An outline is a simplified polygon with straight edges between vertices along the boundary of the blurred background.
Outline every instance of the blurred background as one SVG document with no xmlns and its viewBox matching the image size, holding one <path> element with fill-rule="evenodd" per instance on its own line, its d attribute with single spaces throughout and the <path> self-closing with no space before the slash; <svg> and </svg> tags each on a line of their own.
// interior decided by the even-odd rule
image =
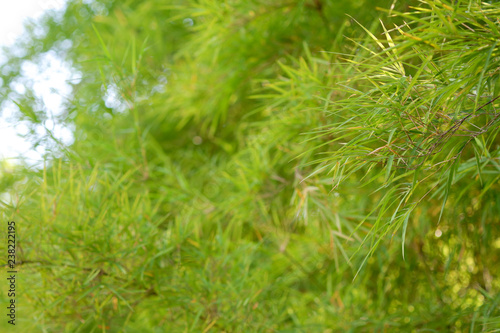
<svg viewBox="0 0 500 333">
<path fill-rule="evenodd" d="M 19 0 L 8 2 L 4 1 L 0 5 L 0 65 L 6 62 L 7 56 L 4 48 L 8 48 L 13 52 L 23 52 L 20 48 L 16 48 L 17 43 L 22 44 L 23 39 L 27 38 L 25 25 L 32 25 L 44 15 L 49 12 L 62 12 L 65 7 L 65 0 Z M 47 64 L 32 64 L 25 67 L 23 73 L 24 79 L 35 81 L 34 92 L 47 104 L 49 112 L 60 115 L 62 105 L 61 101 L 66 97 L 69 92 L 67 81 L 71 79 L 70 68 L 56 55 L 46 60 Z M 18 157 L 23 157 L 28 163 L 39 164 L 45 151 L 42 145 L 35 149 L 26 137 L 28 130 L 27 126 L 13 116 L 17 108 L 13 103 L 5 103 L 0 113 L 0 158 L 6 159 L 15 164 Z M 70 143 L 73 139 L 70 131 L 58 124 L 53 124 L 55 135 L 65 142 Z M 25 89 L 22 78 L 14 84 L 17 92 L 22 93 Z M 40 128 L 40 134 L 44 134 Z"/>
</svg>

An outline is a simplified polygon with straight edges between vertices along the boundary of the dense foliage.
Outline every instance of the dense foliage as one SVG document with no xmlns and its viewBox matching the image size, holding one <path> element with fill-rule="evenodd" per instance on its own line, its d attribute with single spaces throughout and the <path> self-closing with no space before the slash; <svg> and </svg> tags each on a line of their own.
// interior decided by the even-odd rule
<svg viewBox="0 0 500 333">
<path fill-rule="evenodd" d="M 500 252 L 500 111 L 500 5 L 494 2 L 425 0 L 418 2 L 294 0 L 266 1 L 168 0 L 85 1 L 71 0 L 63 13 L 50 13 L 31 27 L 29 38 L 12 51 L 1 70 L 0 98 L 18 105 L 18 122 L 28 125 L 33 142 L 48 149 L 43 166 L 19 165 L 12 170 L 5 165 L 1 176 L 3 220 L 16 220 L 18 227 L 19 302 L 18 323 L 26 332 L 353 332 L 427 331 L 490 332 L 500 329 L 500 283 L 498 264 Z M 62 112 L 54 121 L 32 83 L 21 75 L 26 62 L 38 64 L 47 53 L 64 59 L 78 75 Z M 49 119 L 73 129 L 74 144 L 64 145 L 50 129 Z M 22 94 L 14 87 L 21 82 L 26 88 Z"/>
</svg>

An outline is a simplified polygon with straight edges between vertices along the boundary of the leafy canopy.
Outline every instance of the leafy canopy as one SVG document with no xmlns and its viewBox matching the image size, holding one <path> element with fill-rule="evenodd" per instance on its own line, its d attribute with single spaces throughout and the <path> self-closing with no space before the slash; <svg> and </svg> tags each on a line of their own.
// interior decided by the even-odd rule
<svg viewBox="0 0 500 333">
<path fill-rule="evenodd" d="M 52 13 L 33 26 L 27 40 L 19 44 L 2 67 L 1 100 L 18 105 L 17 121 L 29 127 L 28 136 L 48 150 L 43 166 L 18 165 L 11 171 L 4 165 L 1 178 L 3 219 L 17 221 L 19 284 L 19 324 L 29 331 L 86 332 L 223 332 L 493 331 L 500 327 L 500 281 L 496 273 L 500 244 L 499 146 L 500 62 L 499 6 L 496 2 L 430 0 L 415 2 L 294 0 L 266 1 L 168 0 L 84 1 L 69 1 L 63 14 Z M 41 65 L 49 53 L 63 59 L 79 75 L 60 115 L 54 116 L 37 94 L 34 84 L 21 75 L 27 62 Z M 73 129 L 74 143 L 65 145 L 50 128 L 51 120 Z M 21 95 L 14 87 L 21 81 L 27 90 Z"/>
</svg>

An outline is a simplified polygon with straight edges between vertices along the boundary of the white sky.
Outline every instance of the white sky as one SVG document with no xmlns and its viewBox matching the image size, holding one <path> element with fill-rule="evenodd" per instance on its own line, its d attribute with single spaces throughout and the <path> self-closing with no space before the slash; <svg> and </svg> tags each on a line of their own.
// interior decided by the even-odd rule
<svg viewBox="0 0 500 333">
<path fill-rule="evenodd" d="M 23 23 L 30 18 L 36 19 L 42 15 L 44 11 L 52 9 L 60 9 L 64 7 L 65 0 L 0 0 L 0 46 L 10 46 L 14 45 L 16 40 L 23 32 Z M 42 72 L 36 70 L 33 64 L 27 64 L 27 71 L 26 76 L 35 80 L 34 90 L 37 95 L 42 98 L 47 108 L 51 113 L 56 114 L 60 113 L 62 99 L 61 95 L 68 92 L 67 84 L 65 83 L 71 76 L 70 69 L 63 63 L 49 54 L 48 60 L 50 64 L 49 69 Z M 0 111 L 0 159 L 5 158 L 11 159 L 19 156 L 23 156 L 35 162 L 41 158 L 39 153 L 43 152 L 43 147 L 37 152 L 30 149 L 31 145 L 16 134 L 26 132 L 26 127 L 22 124 L 7 121 L 13 110 L 7 106 Z M 55 132 L 62 132 L 67 131 L 62 136 L 71 136 L 67 129 L 52 127 Z M 16 86 L 16 90 L 21 93 L 24 88 L 19 82 Z M 0 49 L 0 59 L 4 58 L 3 52 Z M 60 92 L 59 94 L 51 92 L 50 88 Z"/>
</svg>

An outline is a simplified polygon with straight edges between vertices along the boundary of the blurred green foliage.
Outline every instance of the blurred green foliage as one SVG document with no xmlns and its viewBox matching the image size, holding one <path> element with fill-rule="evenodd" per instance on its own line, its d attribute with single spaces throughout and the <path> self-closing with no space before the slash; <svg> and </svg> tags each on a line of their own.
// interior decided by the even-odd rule
<svg viewBox="0 0 500 333">
<path fill-rule="evenodd" d="M 27 61 L 40 62 L 40 57 L 51 52 L 69 63 L 80 76 L 56 121 L 74 128 L 75 143 L 65 147 L 54 135 L 33 136 L 34 143 L 48 146 L 44 167 L 2 165 L 2 219 L 18 222 L 19 311 L 18 325 L 28 332 L 492 332 L 500 329 L 499 259 L 500 151 L 498 132 L 500 79 L 499 4 L 460 0 L 451 2 L 432 0 L 418 2 L 294 0 L 68 1 L 64 14 L 50 13 L 31 27 L 29 38 L 12 51 L 1 69 L 3 84 L 0 88 L 2 101 L 14 101 L 19 108 L 18 119 L 33 128 L 47 125 L 47 112 L 30 84 L 23 95 L 12 88 Z"/>
</svg>

